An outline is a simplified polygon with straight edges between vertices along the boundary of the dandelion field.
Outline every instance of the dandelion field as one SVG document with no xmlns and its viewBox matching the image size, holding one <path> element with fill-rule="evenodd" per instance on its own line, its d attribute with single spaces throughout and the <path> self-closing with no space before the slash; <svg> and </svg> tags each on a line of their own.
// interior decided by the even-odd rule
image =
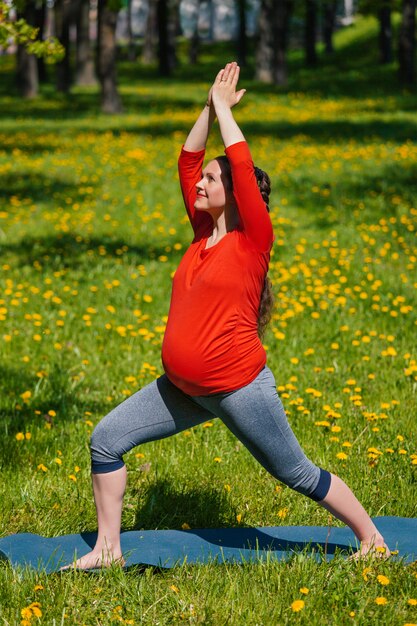
<svg viewBox="0 0 417 626">
<path fill-rule="evenodd" d="M 13 95 L 11 61 L 1 57 L 0 126 L 0 393 L 1 535 L 28 531 L 48 536 L 96 529 L 90 481 L 88 443 L 93 426 L 114 406 L 161 373 L 160 350 L 169 303 L 171 277 L 191 237 L 177 180 L 176 159 L 180 148 L 203 103 L 213 70 L 230 58 L 231 51 L 224 45 L 205 50 L 198 70 L 182 66 L 171 81 L 156 80 L 150 70 L 121 63 L 121 91 L 126 113 L 112 118 L 99 114 L 96 93 L 79 90 L 69 97 L 57 96 L 47 84 L 39 101 L 23 102 Z M 350 31 L 338 34 L 338 66 L 327 65 L 315 71 L 298 70 L 297 54 L 292 59 L 293 74 L 286 91 L 256 84 L 243 74 L 242 82 L 248 91 L 236 114 L 252 149 L 255 162 L 269 172 L 272 182 L 271 211 L 276 238 L 270 270 L 276 301 L 273 318 L 263 342 L 293 429 L 307 454 L 318 464 L 342 476 L 372 515 L 417 516 L 417 454 L 415 421 L 417 412 L 417 188 L 416 95 L 401 91 L 395 81 L 395 67 L 368 66 L 374 25 L 363 19 L 358 25 L 358 44 Z M 182 566 L 168 571 L 140 567 L 124 573 L 115 569 L 93 575 L 76 572 L 47 575 L 0 566 L 0 616 L 3 624 L 194 624 L 372 624 L 401 625 L 417 623 L 417 566 L 391 562 L 348 563 L 338 554 L 331 564 L 318 564 L 299 553 L 286 564 Z M 279 484 L 261 468 L 217 419 L 168 440 L 148 444 L 126 455 L 129 477 L 123 517 L 123 529 L 338 524 L 314 503 Z M 223 151 L 217 130 L 207 148 L 212 157 Z"/>
</svg>

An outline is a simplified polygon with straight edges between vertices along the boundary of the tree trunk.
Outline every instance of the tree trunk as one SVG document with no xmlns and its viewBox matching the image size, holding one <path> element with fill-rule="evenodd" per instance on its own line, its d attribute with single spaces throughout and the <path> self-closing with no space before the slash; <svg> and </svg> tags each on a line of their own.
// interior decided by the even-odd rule
<svg viewBox="0 0 417 626">
<path fill-rule="evenodd" d="M 305 62 L 308 67 L 312 67 L 316 66 L 317 62 L 316 42 L 317 38 L 317 4 L 316 0 L 305 0 L 305 32 L 304 30 L 305 38 Z"/>
<path fill-rule="evenodd" d="M 379 33 L 380 61 L 383 65 L 392 62 L 392 36 L 391 13 L 392 9 L 390 0 L 379 8 L 378 15 L 380 28 Z"/>
<path fill-rule="evenodd" d="M 247 55 L 246 16 L 246 0 L 237 0 L 238 22 L 238 47 L 237 53 L 239 65 L 244 67 L 247 63 Z"/>
<path fill-rule="evenodd" d="M 128 59 L 131 63 L 136 61 L 136 54 L 134 38 L 132 24 L 132 8 L 133 0 L 127 0 L 127 19 L 128 41 Z"/>
<path fill-rule="evenodd" d="M 46 13 L 46 1 L 42 0 L 40 4 L 36 4 L 35 13 L 35 24 L 38 29 L 38 39 L 43 41 L 45 29 Z M 41 58 L 37 58 L 38 74 L 39 82 L 44 83 L 47 81 L 47 76 L 46 65 L 43 57 L 39 57 Z"/>
<path fill-rule="evenodd" d="M 415 34 L 416 20 L 415 16 L 416 6 L 416 0 L 403 0 L 402 15 L 402 21 L 399 36 L 399 73 L 400 81 L 406 85 L 413 85 L 415 82 Z"/>
<path fill-rule="evenodd" d="M 287 81 L 286 51 L 289 31 L 289 26 L 292 9 L 292 2 L 289 0 L 262 0 L 259 18 L 259 30 L 256 51 L 256 71 L 255 76 L 257 80 L 267 83 L 274 83 L 278 85 L 285 85 Z"/>
<path fill-rule="evenodd" d="M 67 93 L 70 89 L 72 81 L 72 77 L 70 57 L 70 37 L 69 37 L 71 21 L 71 0 L 56 0 L 54 5 L 55 15 L 55 34 L 64 48 L 65 52 L 64 58 L 56 64 L 56 85 L 57 91 Z"/>
<path fill-rule="evenodd" d="M 34 98 L 38 95 L 39 85 L 39 81 L 37 60 L 35 56 L 28 53 L 26 49 L 23 45 L 19 45 L 17 49 L 17 57 L 16 80 L 18 89 L 22 97 L 26 99 Z M 27 1 L 22 11 L 17 13 L 17 18 L 23 18 L 30 26 L 36 26 L 36 6 L 34 1 Z"/>
<path fill-rule="evenodd" d="M 324 5 L 323 12 L 323 38 L 325 46 L 325 54 L 332 54 L 334 50 L 333 43 L 333 36 L 335 25 L 336 14 L 337 4 L 337 0 L 327 0 Z"/>
<path fill-rule="evenodd" d="M 93 52 L 90 39 L 90 4 L 89 0 L 82 0 L 79 4 L 76 19 L 77 36 L 76 43 L 76 84 L 80 86 L 93 86 L 97 84 L 97 80 L 95 74 Z"/>
<path fill-rule="evenodd" d="M 170 76 L 171 70 L 169 59 L 168 32 L 168 0 L 157 0 L 157 13 L 158 35 L 158 54 L 159 72 L 161 76 Z"/>
<path fill-rule="evenodd" d="M 195 0 L 196 13 L 193 31 L 190 41 L 188 51 L 188 57 L 190 65 L 195 65 L 197 62 L 200 42 L 199 37 L 199 20 L 200 0 Z"/>
<path fill-rule="evenodd" d="M 168 45 L 168 62 L 170 71 L 174 70 L 178 63 L 176 47 L 177 36 L 179 36 L 181 32 L 179 10 L 180 0 L 168 0 L 168 16 L 167 31 L 168 39 L 167 37 Z"/>
<path fill-rule="evenodd" d="M 176 49 L 176 38 L 179 27 L 179 0 L 158 0 L 157 11 L 158 35 L 158 50 L 159 72 L 161 76 L 170 76 L 177 64 Z"/>
<path fill-rule="evenodd" d="M 147 22 L 142 55 L 142 62 L 146 65 L 151 65 L 157 61 L 157 45 L 158 35 L 157 12 L 157 6 L 158 0 L 147 0 L 149 1 Z"/>
<path fill-rule="evenodd" d="M 118 113 L 122 111 L 122 106 L 119 94 L 117 89 L 116 68 L 116 40 L 115 35 L 118 11 L 112 10 L 109 6 L 109 0 L 98 0 L 98 72 L 101 89 L 101 103 L 103 112 L 108 113 Z"/>
</svg>

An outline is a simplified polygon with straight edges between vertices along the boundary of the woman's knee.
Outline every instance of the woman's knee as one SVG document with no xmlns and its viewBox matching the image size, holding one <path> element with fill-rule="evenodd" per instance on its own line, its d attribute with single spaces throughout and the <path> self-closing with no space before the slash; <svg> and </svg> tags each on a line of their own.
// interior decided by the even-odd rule
<svg viewBox="0 0 417 626">
<path fill-rule="evenodd" d="M 320 501 L 324 499 L 328 492 L 330 487 L 331 477 L 330 473 L 315 465 L 306 457 L 303 462 L 292 468 L 281 479 L 286 485 L 298 492 L 316 501 Z"/>
<path fill-rule="evenodd" d="M 124 463 L 122 456 L 122 451 L 117 448 L 114 433 L 107 419 L 103 418 L 96 426 L 91 436 L 90 443 L 90 449 L 92 469 L 93 473 L 107 473 L 123 467 Z"/>
</svg>

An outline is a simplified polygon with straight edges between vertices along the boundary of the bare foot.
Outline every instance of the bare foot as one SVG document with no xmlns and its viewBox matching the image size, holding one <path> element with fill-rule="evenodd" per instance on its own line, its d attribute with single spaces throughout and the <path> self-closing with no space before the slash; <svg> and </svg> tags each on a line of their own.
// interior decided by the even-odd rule
<svg viewBox="0 0 417 626">
<path fill-rule="evenodd" d="M 109 551 L 107 548 L 100 551 L 96 549 L 81 557 L 74 562 L 60 568 L 60 571 L 71 569 L 83 570 L 112 567 L 114 565 L 121 566 L 121 567 L 125 566 L 125 561 L 121 552 L 119 551 Z"/>
<path fill-rule="evenodd" d="M 375 536 L 368 540 L 361 541 L 360 549 L 355 553 L 349 557 L 349 560 L 358 560 L 366 556 L 375 558 L 386 559 L 390 557 L 391 553 L 382 536 L 381 535 Z"/>
</svg>

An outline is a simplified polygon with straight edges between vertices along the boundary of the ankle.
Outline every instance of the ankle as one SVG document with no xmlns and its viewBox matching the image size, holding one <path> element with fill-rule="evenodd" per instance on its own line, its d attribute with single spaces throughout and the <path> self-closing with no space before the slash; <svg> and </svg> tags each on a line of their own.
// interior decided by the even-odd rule
<svg viewBox="0 0 417 626">
<path fill-rule="evenodd" d="M 365 545 L 373 546 L 377 547 L 382 546 L 385 544 L 384 537 L 378 532 L 376 532 L 371 535 L 366 536 L 361 539 L 361 543 Z"/>
<path fill-rule="evenodd" d="M 121 549 L 120 540 L 116 539 L 112 540 L 106 537 L 102 538 L 98 538 L 93 550 L 93 552 L 108 555 L 106 554 L 120 553 Z"/>
</svg>

